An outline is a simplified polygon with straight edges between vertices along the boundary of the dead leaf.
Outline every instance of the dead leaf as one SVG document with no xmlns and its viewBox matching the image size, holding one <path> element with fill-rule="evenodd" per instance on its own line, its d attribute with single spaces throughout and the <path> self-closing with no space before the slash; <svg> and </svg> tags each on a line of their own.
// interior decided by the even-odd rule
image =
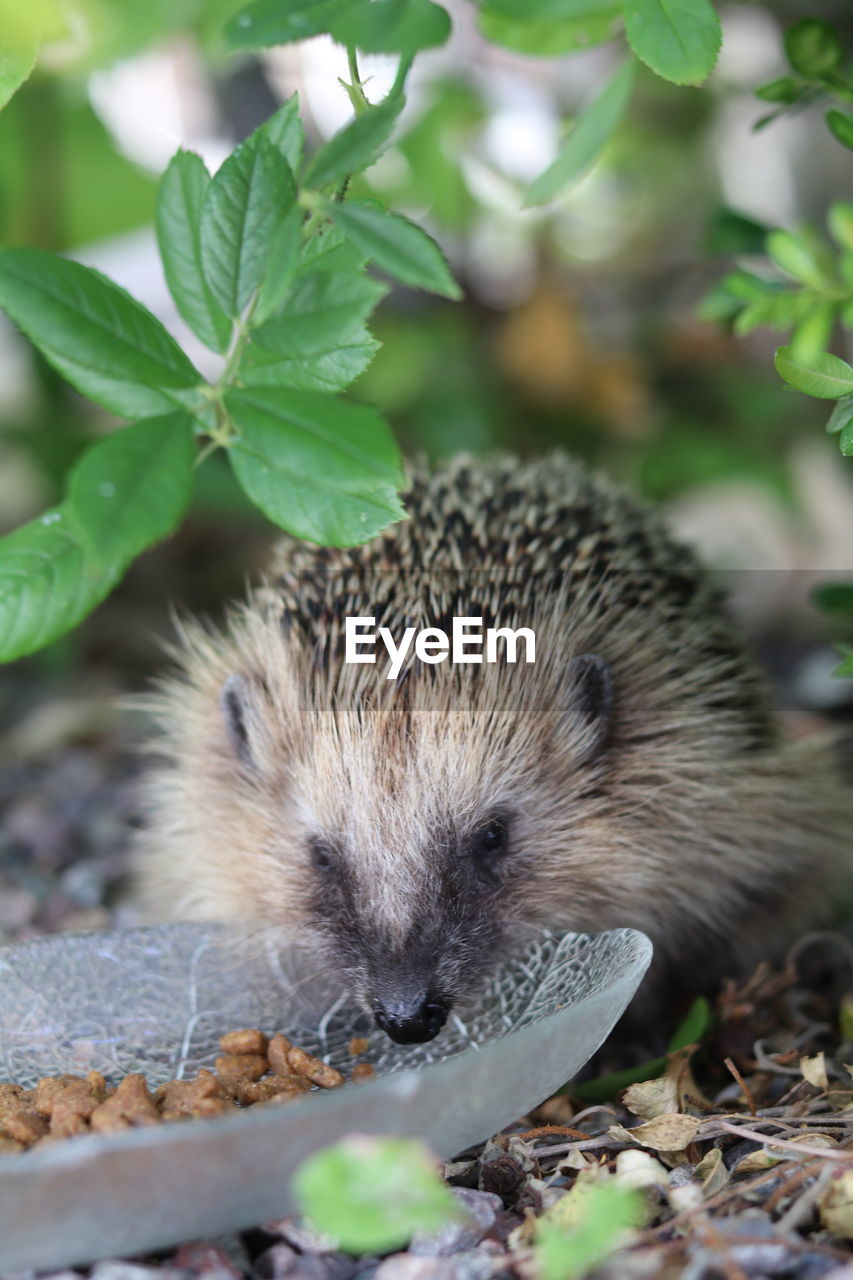
<svg viewBox="0 0 853 1280">
<path fill-rule="evenodd" d="M 825 1191 L 818 1203 L 820 1218 L 823 1225 L 835 1234 L 849 1239 L 853 1237 L 853 1169 L 841 1169 L 833 1174 Z"/>
<path fill-rule="evenodd" d="M 665 1075 L 657 1078 L 636 1083 L 628 1087 L 622 1095 L 622 1105 L 643 1121 L 652 1120 L 663 1114 L 670 1114 L 679 1111 L 678 1089 L 676 1079 Z"/>
<path fill-rule="evenodd" d="M 703 1192 L 706 1197 L 710 1197 L 725 1187 L 731 1179 L 731 1173 L 725 1164 L 721 1149 L 713 1146 L 696 1166 L 695 1175 L 701 1182 Z"/>
<path fill-rule="evenodd" d="M 695 1117 L 679 1113 L 664 1113 L 645 1123 L 629 1130 L 619 1125 L 611 1126 L 607 1133 L 621 1141 L 636 1142 L 653 1150 L 664 1152 L 681 1152 L 693 1141 L 702 1122 Z"/>
<path fill-rule="evenodd" d="M 806 1081 L 823 1092 L 829 1088 L 829 1082 L 826 1069 L 824 1052 L 820 1051 L 814 1056 L 800 1058 L 800 1069 Z"/>
</svg>

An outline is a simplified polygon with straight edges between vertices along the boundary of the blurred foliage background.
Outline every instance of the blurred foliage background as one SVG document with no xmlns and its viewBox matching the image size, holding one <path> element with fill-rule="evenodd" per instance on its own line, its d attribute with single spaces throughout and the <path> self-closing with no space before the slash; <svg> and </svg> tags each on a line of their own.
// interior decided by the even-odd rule
<svg viewBox="0 0 853 1280">
<path fill-rule="evenodd" d="M 669 505 L 676 525 L 715 563 L 773 570 L 805 576 L 850 567 L 849 541 L 838 530 L 853 521 L 850 469 L 824 435 L 825 406 L 783 386 L 771 363 L 778 336 L 763 328 L 741 339 L 700 317 L 700 303 L 752 234 L 760 251 L 764 228 L 823 220 L 832 200 L 853 198 L 849 155 L 826 129 L 820 109 L 795 111 L 755 132 L 765 110 L 754 89 L 786 71 L 782 34 L 805 10 L 792 0 L 723 5 L 724 45 L 717 67 L 703 88 L 675 87 L 644 70 L 627 119 L 590 176 L 546 209 L 521 210 L 521 191 L 554 157 L 564 126 L 610 75 L 620 55 L 612 44 L 545 58 L 514 53 L 483 41 L 469 0 L 454 0 L 451 42 L 418 58 L 396 144 L 356 184 L 417 219 L 440 239 L 467 294 L 460 305 L 396 288 L 383 303 L 375 326 L 383 347 L 352 392 L 383 409 L 408 453 L 507 448 L 526 455 L 560 445 Z M 157 177 L 179 144 L 198 150 L 212 168 L 286 97 L 298 90 L 314 146 L 343 124 L 350 107 L 337 78 L 346 74 L 346 52 L 324 37 L 251 56 L 226 55 L 221 32 L 239 0 L 158 0 L 132 7 L 115 0 L 90 0 L 88 37 L 47 46 L 35 74 L 0 113 L 0 242 L 67 251 L 126 285 L 178 334 L 205 373 L 212 360 L 184 328 L 168 297 L 154 245 L 152 222 Z M 85 443 L 111 426 L 108 416 L 85 405 L 3 321 L 0 339 L 0 532 L 13 527 L 58 498 L 62 476 Z M 193 519 L 174 544 L 144 556 L 106 616 L 121 611 L 129 589 L 155 592 L 153 630 L 167 629 L 162 575 L 187 555 L 193 571 L 164 595 L 190 607 L 212 608 L 252 570 L 273 532 L 245 505 L 222 458 L 200 470 Z M 845 0 L 816 0 L 807 12 L 832 22 L 848 49 L 853 47 L 853 11 Z M 361 68 L 374 99 L 387 90 L 396 60 L 366 57 Z M 85 646 L 92 626 L 39 661 Z M 4 0 L 0 18 L 10 22 L 15 5 Z"/>
</svg>

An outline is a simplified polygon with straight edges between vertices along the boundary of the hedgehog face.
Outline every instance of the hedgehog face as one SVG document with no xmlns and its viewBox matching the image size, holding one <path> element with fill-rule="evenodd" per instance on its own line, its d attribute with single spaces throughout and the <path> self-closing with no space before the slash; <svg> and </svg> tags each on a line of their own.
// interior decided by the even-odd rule
<svg viewBox="0 0 853 1280">
<path fill-rule="evenodd" d="M 400 1043 L 425 1042 L 439 1033 L 452 1007 L 469 993 L 519 925 L 539 921 L 553 868 L 548 858 L 571 842 L 571 807 L 564 798 L 598 756 L 610 713 L 610 672 L 598 657 L 576 658 L 564 687 L 564 706 L 552 695 L 533 709 L 472 685 L 466 697 L 448 685 L 447 697 L 426 696 L 369 705 L 359 700 L 275 712 L 271 691 L 241 676 L 228 679 L 221 694 L 228 757 L 240 772 L 240 815 L 223 824 L 245 850 L 239 893 L 251 916 L 302 927 L 319 940 L 359 1001 L 388 1035 Z M 234 788 L 222 790 L 233 804 Z M 566 784 L 554 782 L 561 770 Z"/>
</svg>

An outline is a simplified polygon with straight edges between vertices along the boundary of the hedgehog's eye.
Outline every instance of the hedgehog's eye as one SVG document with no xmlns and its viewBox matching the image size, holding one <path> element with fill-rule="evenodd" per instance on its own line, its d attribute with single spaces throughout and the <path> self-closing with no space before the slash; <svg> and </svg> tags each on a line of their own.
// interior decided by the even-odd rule
<svg viewBox="0 0 853 1280">
<path fill-rule="evenodd" d="M 310 843 L 310 848 L 312 864 L 315 869 L 325 874 L 333 872 L 336 866 L 336 858 L 334 852 L 326 842 L 318 838 L 313 838 Z"/>
<path fill-rule="evenodd" d="M 499 816 L 495 816 L 471 835 L 470 845 L 471 852 L 477 858 L 487 859 L 496 857 L 505 850 L 508 840 L 508 828 L 506 820 Z"/>
</svg>

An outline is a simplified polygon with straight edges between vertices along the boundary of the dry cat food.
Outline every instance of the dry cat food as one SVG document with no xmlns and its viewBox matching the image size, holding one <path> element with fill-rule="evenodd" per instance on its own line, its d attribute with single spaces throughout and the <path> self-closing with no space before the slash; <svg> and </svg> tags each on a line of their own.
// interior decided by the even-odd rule
<svg viewBox="0 0 853 1280">
<path fill-rule="evenodd" d="M 194 1080 L 171 1080 L 150 1091 L 143 1074 L 129 1074 L 114 1086 L 108 1086 L 102 1074 L 92 1070 L 85 1078 L 71 1075 L 41 1078 L 34 1089 L 0 1082 L 0 1154 L 11 1154 L 80 1134 L 114 1132 L 131 1128 L 217 1115 L 258 1104 L 285 1104 L 315 1089 L 333 1089 L 347 1083 L 342 1073 L 300 1048 L 279 1032 L 270 1038 L 257 1029 L 238 1029 L 221 1036 L 214 1072 L 202 1067 Z M 356 1063 L 350 1074 L 351 1081 L 370 1079 L 376 1073 L 368 1063 Z M 358 1040 L 358 1054 L 366 1052 L 367 1041 Z"/>
</svg>

